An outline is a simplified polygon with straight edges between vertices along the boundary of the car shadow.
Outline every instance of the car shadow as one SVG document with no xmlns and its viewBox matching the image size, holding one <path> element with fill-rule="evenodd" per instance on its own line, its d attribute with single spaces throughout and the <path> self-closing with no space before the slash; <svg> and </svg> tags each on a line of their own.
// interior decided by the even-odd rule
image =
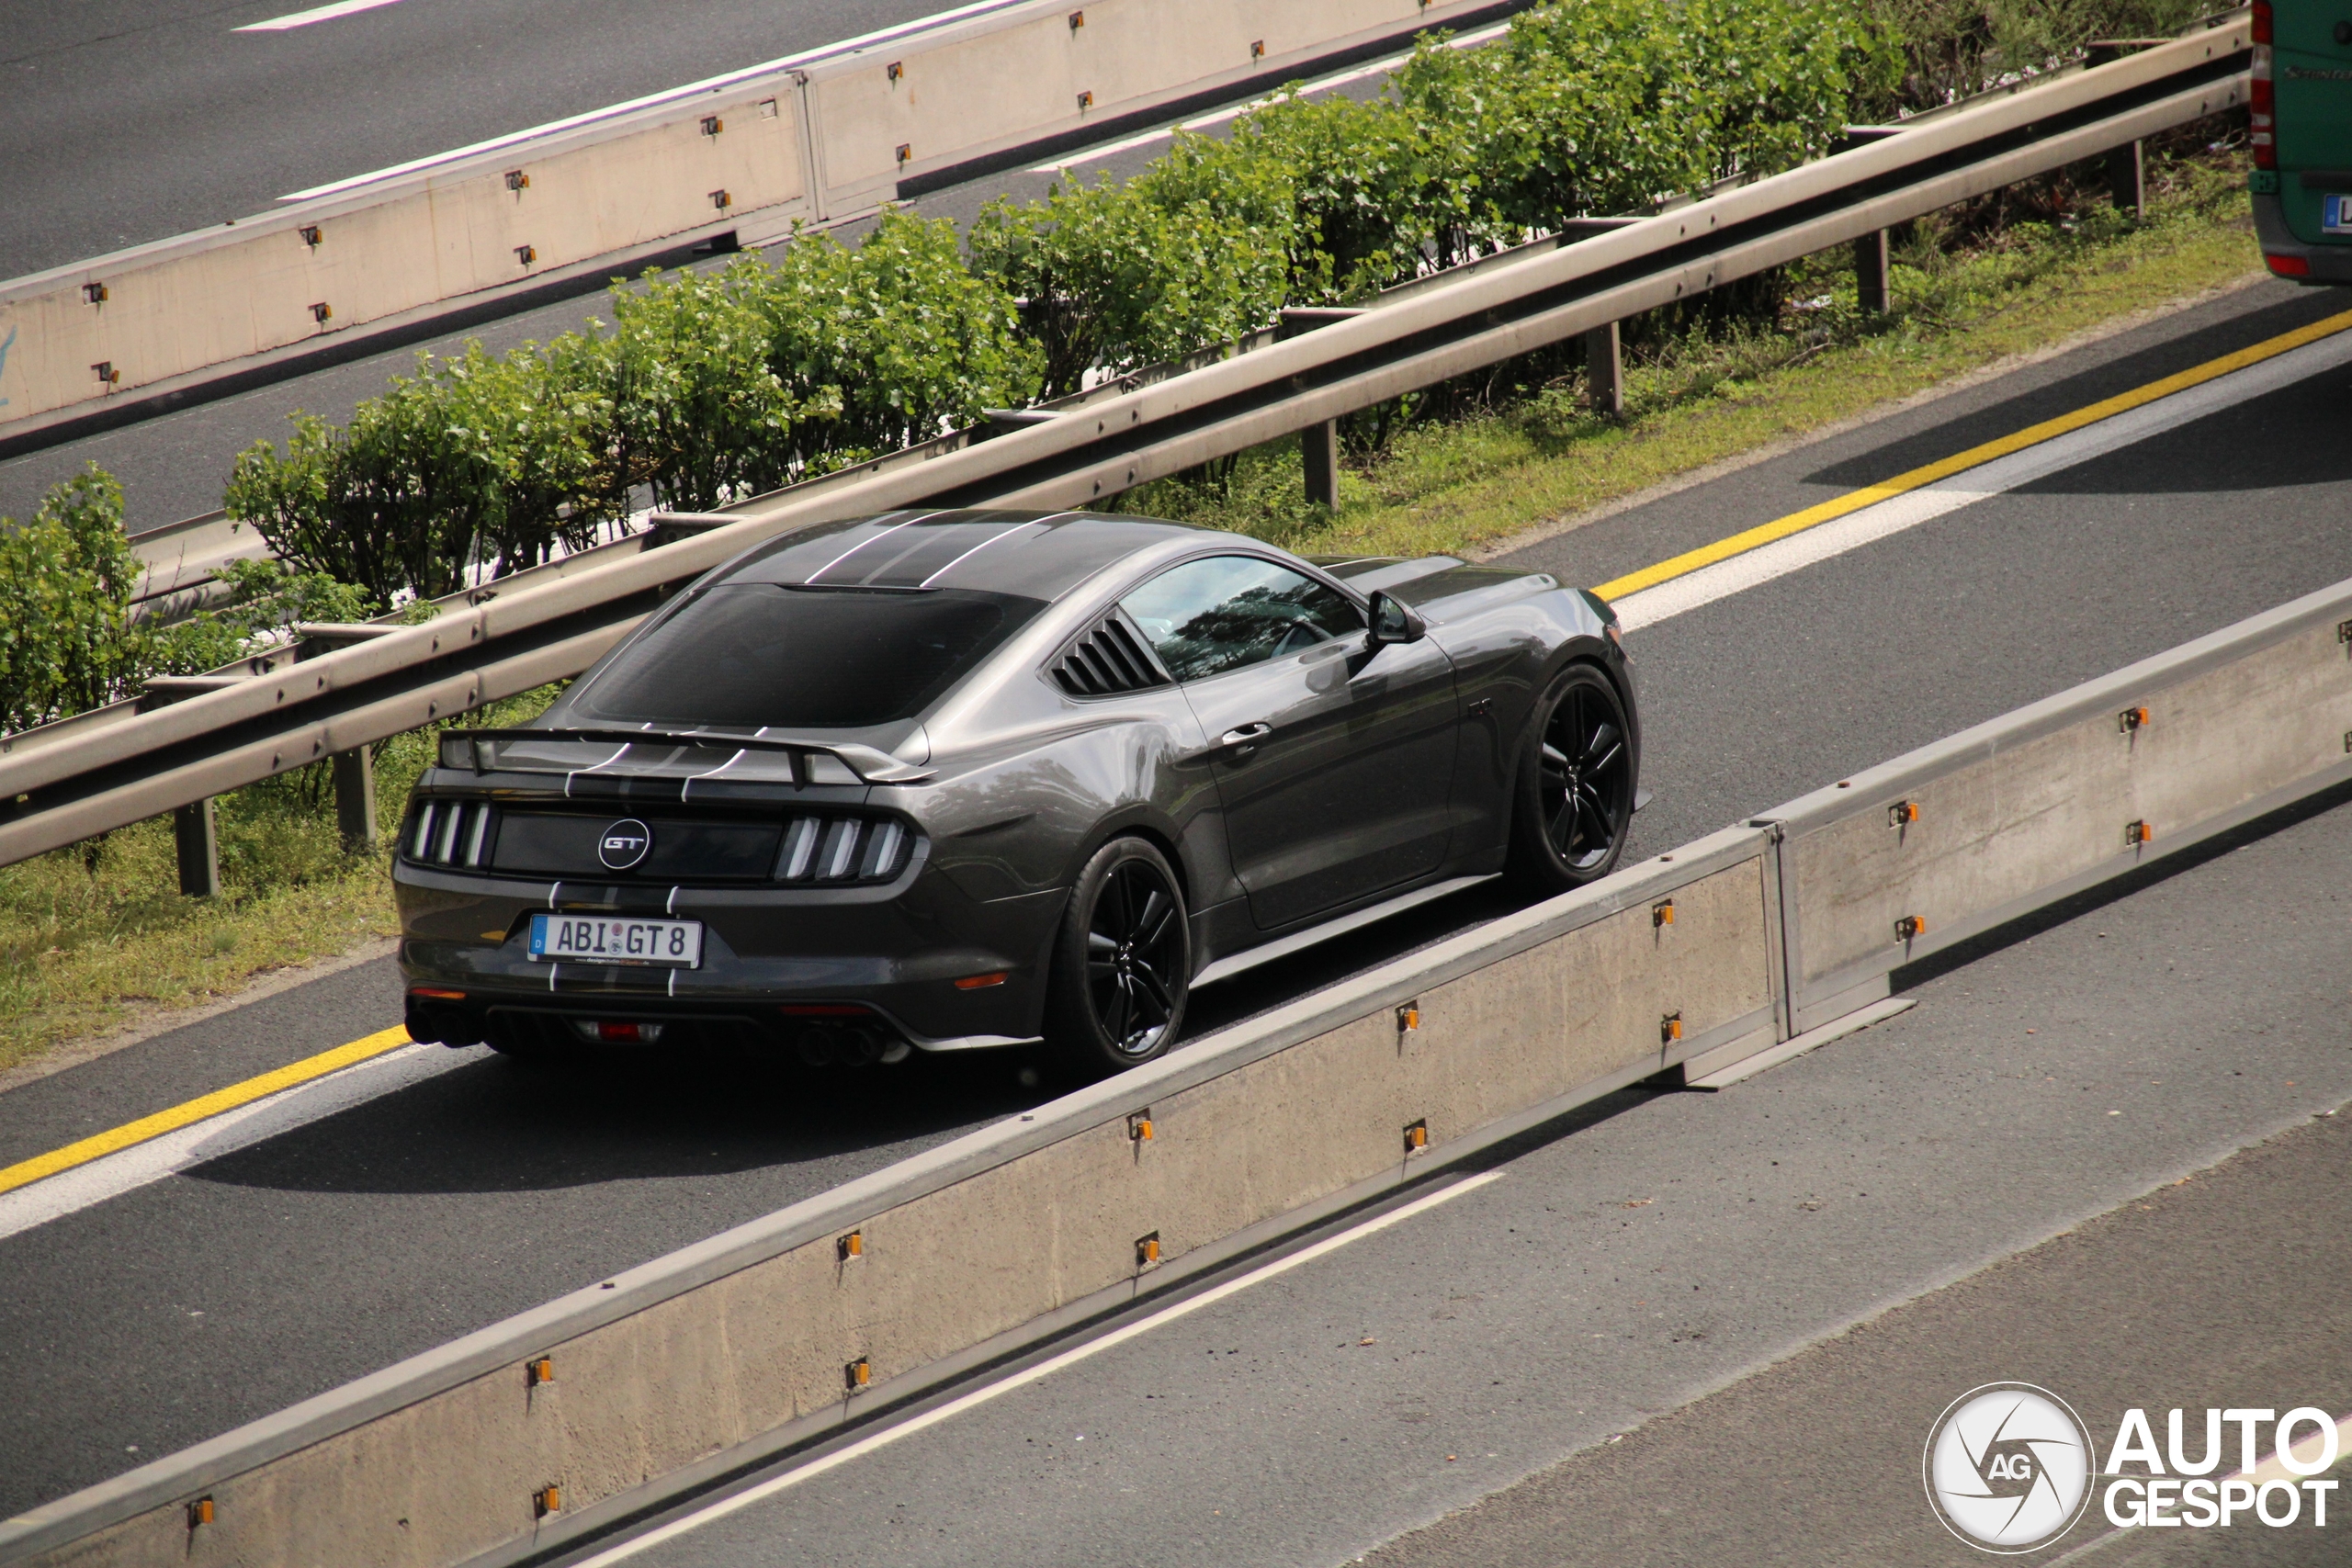
<svg viewBox="0 0 2352 1568">
<path fill-rule="evenodd" d="M 489 1055 L 190 1168 L 182 1175 L 199 1181 L 294 1191 L 416 1194 L 545 1190 L 653 1179 L 732 1177 L 773 1171 L 801 1186 L 813 1175 L 829 1186 L 1013 1112 L 1050 1094 L 1027 1052 L 913 1059 L 891 1067 L 817 1070 L 744 1054 L 640 1055 L 608 1051 L 559 1066 L 527 1065 Z"/>
<path fill-rule="evenodd" d="M 914 1056 L 897 1066 L 816 1069 L 752 1052 L 651 1053 L 608 1047 L 556 1065 L 522 1063 L 489 1055 L 187 1168 L 188 1180 L 288 1192 L 424 1194 L 550 1191 L 635 1181 L 687 1179 L 762 1181 L 763 1190 L 810 1194 L 1050 1100 L 1072 1086 L 1035 1049 Z M 1195 1040 L 1520 908 L 1528 901 L 1498 880 L 1433 902 L 1197 992 L 1188 1010 L 1184 1037 Z"/>
</svg>

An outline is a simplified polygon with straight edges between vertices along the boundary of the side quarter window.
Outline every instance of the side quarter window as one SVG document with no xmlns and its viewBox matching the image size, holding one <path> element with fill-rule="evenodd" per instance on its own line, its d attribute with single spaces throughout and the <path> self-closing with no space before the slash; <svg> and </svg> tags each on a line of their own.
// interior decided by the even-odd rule
<svg viewBox="0 0 2352 1568">
<path fill-rule="evenodd" d="M 1121 604 L 1149 638 L 1158 656 L 1179 682 L 1190 682 L 1285 655 L 1363 628 L 1363 617 L 1351 602 L 1330 587 L 1272 562 L 1248 556 L 1220 556 L 1182 563 L 1128 593 Z"/>
</svg>

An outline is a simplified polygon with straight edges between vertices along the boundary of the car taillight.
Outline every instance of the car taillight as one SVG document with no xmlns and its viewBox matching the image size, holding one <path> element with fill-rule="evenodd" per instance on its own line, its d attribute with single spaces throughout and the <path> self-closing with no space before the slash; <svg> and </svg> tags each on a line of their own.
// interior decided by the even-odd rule
<svg viewBox="0 0 2352 1568">
<path fill-rule="evenodd" d="M 427 800 L 421 803 L 407 827 L 403 850 L 412 863 L 458 869 L 485 869 L 491 853 L 496 824 L 495 809 L 485 802 Z"/>
<path fill-rule="evenodd" d="M 2310 263 L 2304 256 L 2286 254 L 2266 254 L 2266 264 L 2274 275 L 2286 277 L 2304 277 L 2310 275 Z"/>
<path fill-rule="evenodd" d="M 2250 140 L 2256 169 L 2277 170 L 2278 152 L 2275 141 L 2275 100 L 2272 13 L 2271 0 L 2255 0 L 2252 8 L 2252 61 L 2249 100 L 2250 111 Z"/>
<path fill-rule="evenodd" d="M 801 884 L 887 881 L 904 868 L 913 848 L 913 836 L 899 822 L 844 817 L 800 816 L 787 820 L 774 874 L 777 881 Z"/>
</svg>

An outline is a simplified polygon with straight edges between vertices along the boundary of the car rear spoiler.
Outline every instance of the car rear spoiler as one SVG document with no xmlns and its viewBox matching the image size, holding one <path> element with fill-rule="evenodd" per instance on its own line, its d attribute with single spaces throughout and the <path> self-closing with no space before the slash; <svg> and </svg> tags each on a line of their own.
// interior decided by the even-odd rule
<svg viewBox="0 0 2352 1568">
<path fill-rule="evenodd" d="M 477 772 L 496 771 L 498 761 L 484 750 L 499 742 L 566 741 L 630 745 L 689 746 L 778 752 L 787 755 L 795 784 L 845 782 L 817 778 L 812 758 L 828 757 L 843 766 L 858 782 L 871 784 L 911 784 L 933 777 L 933 770 L 910 764 L 877 749 L 854 743 L 691 730 L 567 728 L 489 728 L 444 731 L 439 739 L 438 761 L 442 767 Z"/>
</svg>

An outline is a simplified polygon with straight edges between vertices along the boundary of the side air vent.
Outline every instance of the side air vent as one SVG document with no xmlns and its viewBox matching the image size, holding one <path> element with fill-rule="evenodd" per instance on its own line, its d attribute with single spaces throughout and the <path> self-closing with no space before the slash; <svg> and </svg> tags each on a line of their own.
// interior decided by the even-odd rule
<svg viewBox="0 0 2352 1568">
<path fill-rule="evenodd" d="M 482 869 L 488 866 L 495 837 L 496 810 L 486 802 L 427 800 L 417 808 L 404 834 L 402 848 L 407 858 L 414 863 L 455 869 Z"/>
<path fill-rule="evenodd" d="M 1067 694 L 1080 697 L 1102 696 L 1142 690 L 1170 683 L 1170 680 L 1142 637 L 1124 615 L 1114 612 L 1080 637 L 1049 667 L 1053 680 Z"/>
<path fill-rule="evenodd" d="M 913 849 L 913 836 L 899 821 L 808 815 L 792 818 L 786 826 L 775 872 L 775 879 L 788 884 L 834 885 L 888 880 L 905 867 Z"/>
</svg>

